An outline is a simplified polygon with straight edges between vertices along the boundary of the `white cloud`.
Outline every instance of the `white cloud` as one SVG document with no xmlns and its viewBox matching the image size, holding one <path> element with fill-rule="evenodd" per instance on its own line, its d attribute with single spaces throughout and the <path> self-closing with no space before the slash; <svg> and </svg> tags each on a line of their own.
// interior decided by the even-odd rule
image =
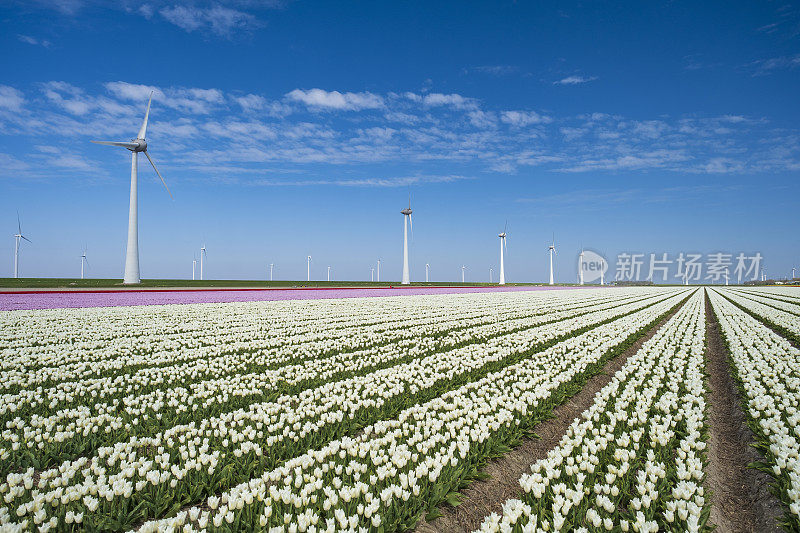
<svg viewBox="0 0 800 533">
<path fill-rule="evenodd" d="M 572 75 L 559 80 L 552 83 L 558 85 L 574 85 L 586 83 L 598 79 L 594 76 L 588 76 Z"/>
<path fill-rule="evenodd" d="M 87 98 L 83 90 L 64 82 L 48 82 L 43 85 L 43 90 L 46 97 L 52 102 L 74 115 L 84 115 L 89 112 L 92 106 L 90 99 Z"/>
<path fill-rule="evenodd" d="M 192 6 L 183 6 L 175 5 L 171 7 L 162 8 L 159 12 L 164 19 L 190 33 L 198 30 L 209 31 L 217 36 L 230 37 L 234 30 L 239 30 L 258 25 L 257 19 L 251 14 L 218 5 L 208 8 L 200 8 Z"/>
<path fill-rule="evenodd" d="M 20 111 L 25 101 L 23 94 L 18 90 L 12 87 L 4 85 L 0 85 L 0 108 L 4 108 L 13 111 Z"/>
<path fill-rule="evenodd" d="M 534 124 L 544 124 L 552 122 L 551 117 L 544 116 L 532 111 L 515 111 L 503 111 L 501 114 L 501 121 L 513 126 L 522 127 Z"/>
<path fill-rule="evenodd" d="M 364 92 L 356 93 L 350 92 L 342 93 L 338 91 L 326 91 L 322 89 L 315 88 L 308 90 L 295 89 L 285 95 L 290 100 L 303 103 L 310 107 L 319 108 L 343 110 L 356 110 L 380 108 L 384 106 L 384 101 L 382 97 L 369 92 Z"/>
<path fill-rule="evenodd" d="M 753 76 L 767 75 L 777 70 L 786 70 L 800 67 L 800 54 L 796 54 L 791 56 L 785 56 L 769 58 L 754 61 L 744 66 L 753 70 Z"/>
<path fill-rule="evenodd" d="M 51 45 L 50 41 L 46 40 L 42 40 L 26 35 L 19 34 L 17 37 L 19 41 L 29 44 L 34 45 L 38 45 L 42 46 L 46 48 Z"/>
<path fill-rule="evenodd" d="M 476 100 L 457 94 L 430 93 L 423 96 L 421 98 L 422 103 L 427 106 L 451 106 L 459 109 L 476 108 L 477 104 Z M 414 93 L 405 93 L 408 95 Z"/>
</svg>

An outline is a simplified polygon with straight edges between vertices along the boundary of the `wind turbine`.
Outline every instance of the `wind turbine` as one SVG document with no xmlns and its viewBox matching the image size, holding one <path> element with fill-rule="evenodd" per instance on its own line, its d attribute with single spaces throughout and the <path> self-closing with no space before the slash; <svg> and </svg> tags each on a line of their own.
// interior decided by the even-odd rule
<svg viewBox="0 0 800 533">
<path fill-rule="evenodd" d="M 579 275 L 579 283 L 581 286 L 584 285 L 583 263 L 584 255 L 584 251 L 582 247 L 579 256 L 579 261 L 578 265 Z"/>
<path fill-rule="evenodd" d="M 274 263 L 270 263 L 270 281 L 273 281 L 273 273 Z"/>
<path fill-rule="evenodd" d="M 307 258 L 307 281 L 311 282 L 310 281 L 310 265 L 312 260 L 312 256 L 308 255 Z"/>
<path fill-rule="evenodd" d="M 426 263 L 425 268 L 425 280 L 427 284 L 429 281 L 429 265 L 430 264 Z"/>
<path fill-rule="evenodd" d="M 200 280 L 204 280 L 204 261 L 207 254 L 206 248 L 204 244 L 201 246 L 200 253 Z"/>
<path fill-rule="evenodd" d="M 493 269 L 491 266 L 489 269 L 489 283 L 491 284 L 493 281 Z"/>
<path fill-rule="evenodd" d="M 86 255 L 86 250 L 84 247 L 84 249 L 81 256 L 81 279 L 84 279 L 84 270 L 85 272 L 84 265 L 88 266 L 88 261 Z"/>
<path fill-rule="evenodd" d="M 725 273 L 725 285 L 728 286 L 729 284 L 729 272 L 728 268 L 726 268 Z"/>
<path fill-rule="evenodd" d="M 371 267 L 371 282 L 374 282 L 375 267 Z"/>
<path fill-rule="evenodd" d="M 18 278 L 18 259 L 20 244 L 20 239 L 24 239 L 30 243 L 31 241 L 26 237 L 22 233 L 21 228 L 21 224 L 18 211 L 17 213 L 18 221 L 18 233 L 14 235 L 15 239 L 14 269 L 14 278 Z"/>
<path fill-rule="evenodd" d="M 401 284 L 407 285 L 410 284 L 410 277 L 408 259 L 408 230 L 410 224 L 412 233 L 413 235 L 413 224 L 411 221 L 411 217 L 412 211 L 410 207 L 410 194 L 409 197 L 409 204 L 407 208 L 400 211 L 404 216 L 404 231 L 403 254 L 403 271 Z"/>
<path fill-rule="evenodd" d="M 194 281 L 196 277 L 196 269 L 197 261 L 193 256 L 192 269 L 192 280 Z"/>
<path fill-rule="evenodd" d="M 138 178 L 137 174 L 138 162 L 138 153 L 144 153 L 172 199 L 172 196 L 162 176 L 161 176 L 147 150 L 147 143 L 145 139 L 146 131 L 153 92 L 151 92 L 143 122 L 136 138 L 128 142 L 92 141 L 93 143 L 126 148 L 132 152 L 131 175 L 128 232 L 126 259 L 123 284 L 140 284 L 138 238 Z"/>
<path fill-rule="evenodd" d="M 556 251 L 554 243 L 554 235 L 553 237 L 552 243 L 549 247 L 550 267 L 550 271 L 549 284 L 554 285 L 553 262 L 553 257 Z"/>
<path fill-rule="evenodd" d="M 462 283 L 465 283 L 465 272 L 466 266 L 462 265 L 461 269 L 462 277 Z"/>
<path fill-rule="evenodd" d="M 330 275 L 331 267 L 329 266 L 327 266 L 327 281 L 330 282 Z"/>
<path fill-rule="evenodd" d="M 377 263 L 377 277 L 376 281 L 379 282 L 380 282 L 380 270 L 381 260 L 382 259 L 378 258 Z"/>
<path fill-rule="evenodd" d="M 504 253 L 506 250 L 507 224 L 507 220 L 503 232 L 497 235 L 500 239 L 500 278 L 499 285 L 505 285 L 504 260 Z"/>
<path fill-rule="evenodd" d="M 792 279 L 795 279 L 795 274 L 796 268 L 794 267 L 792 267 Z"/>
</svg>

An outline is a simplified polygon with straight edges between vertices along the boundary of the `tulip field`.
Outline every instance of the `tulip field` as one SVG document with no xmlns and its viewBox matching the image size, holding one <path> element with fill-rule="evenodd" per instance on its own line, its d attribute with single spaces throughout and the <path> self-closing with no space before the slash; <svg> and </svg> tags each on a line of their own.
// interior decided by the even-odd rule
<svg viewBox="0 0 800 533">
<path fill-rule="evenodd" d="M 586 405 L 544 456 L 530 458 L 513 497 L 500 497 L 469 529 L 487 532 L 590 531 L 711 531 L 715 498 L 708 482 L 710 433 L 707 322 L 717 322 L 748 426 L 761 459 L 754 467 L 770 476 L 781 517 L 776 526 L 800 532 L 800 288 L 652 287 L 492 292 L 284 301 L 205 303 L 0 311 L 0 531 L 410 531 L 424 522 L 432 528 L 446 509 L 470 505 L 469 486 L 485 482 L 484 465 L 509 455 L 524 439 L 537 439 L 536 430 L 614 360 L 621 364 Z"/>
</svg>

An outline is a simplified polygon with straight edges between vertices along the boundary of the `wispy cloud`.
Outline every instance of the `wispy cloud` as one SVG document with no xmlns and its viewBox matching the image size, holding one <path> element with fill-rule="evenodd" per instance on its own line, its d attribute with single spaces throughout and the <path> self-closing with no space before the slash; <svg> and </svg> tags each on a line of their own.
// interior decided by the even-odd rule
<svg viewBox="0 0 800 533">
<path fill-rule="evenodd" d="M 296 89 L 286 94 L 286 98 L 291 101 L 300 102 L 310 107 L 320 109 L 351 110 L 373 109 L 383 107 L 384 102 L 382 97 L 369 92 L 361 92 L 357 93 L 349 92 L 342 93 L 338 91 L 328 91 L 317 88 L 307 90 Z"/>
<path fill-rule="evenodd" d="M 158 11 L 164 19 L 188 32 L 201 31 L 209 31 L 217 36 L 230 37 L 235 30 L 249 29 L 259 25 L 258 19 L 251 14 L 219 5 L 208 8 L 180 5 L 175 5 L 170 7 L 163 8 Z M 148 17 L 148 11 L 144 11 L 143 15 Z"/>
<path fill-rule="evenodd" d="M 216 88 L 155 86 L 118 81 L 107 82 L 100 87 L 82 87 L 58 81 L 36 85 L 25 93 L 16 87 L 0 86 L 0 137 L 35 146 L 87 142 L 86 155 L 95 154 L 88 138 L 128 138 L 137 130 L 149 94 L 154 93 L 149 135 L 160 153 L 160 164 L 222 181 L 234 178 L 245 181 L 272 174 L 276 168 L 301 174 L 304 180 L 334 181 L 341 186 L 394 186 L 412 179 L 434 180 L 430 176 L 458 176 L 520 173 L 534 167 L 543 172 L 580 173 L 644 173 L 653 171 L 715 175 L 799 170 L 800 166 L 800 131 L 776 127 L 763 119 L 734 114 L 705 117 L 660 116 L 643 120 L 597 112 L 573 116 L 552 114 L 529 108 L 499 110 L 471 97 L 455 93 L 402 93 L 344 92 L 320 89 L 297 89 L 277 98 L 258 93 L 229 93 Z M 30 157 L 4 150 L 30 166 L 30 174 L 47 175 L 59 164 L 63 174 L 84 175 L 80 160 L 51 163 L 39 149 Z M 393 164 L 421 171 L 403 179 L 370 176 L 376 166 L 390 168 Z M 330 168 L 347 168 L 347 178 L 331 177 Z"/>
<path fill-rule="evenodd" d="M 18 90 L 12 87 L 4 85 L 0 85 L 0 108 L 7 109 L 13 111 L 20 111 L 25 101 L 23 94 Z"/>
<path fill-rule="evenodd" d="M 522 127 L 534 124 L 544 124 L 552 122 L 551 117 L 544 116 L 532 111 L 503 111 L 501 114 L 501 118 L 502 122 L 518 127 Z"/>
<path fill-rule="evenodd" d="M 752 71 L 752 76 L 760 76 L 767 75 L 775 71 L 792 69 L 800 66 L 800 53 L 794 55 L 769 58 L 754 61 L 744 65 L 744 68 Z"/>
<path fill-rule="evenodd" d="M 467 70 L 474 72 L 494 76 L 503 76 L 515 74 L 520 72 L 520 68 L 518 66 L 510 65 L 485 65 L 481 66 L 476 66 Z"/>
<path fill-rule="evenodd" d="M 590 76 L 572 75 L 553 82 L 554 85 L 575 85 L 587 83 L 599 79 L 595 76 Z"/>
<path fill-rule="evenodd" d="M 22 34 L 18 34 L 18 40 L 24 43 L 33 45 L 38 46 L 42 46 L 46 48 L 50 47 L 51 43 L 50 41 L 42 39 L 38 39 L 34 37 Z"/>
</svg>

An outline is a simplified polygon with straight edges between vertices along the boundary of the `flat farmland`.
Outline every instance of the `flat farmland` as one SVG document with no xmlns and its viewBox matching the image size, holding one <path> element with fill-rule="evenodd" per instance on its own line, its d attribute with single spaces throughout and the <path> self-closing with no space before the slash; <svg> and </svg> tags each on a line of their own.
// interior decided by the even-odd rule
<svg viewBox="0 0 800 533">
<path fill-rule="evenodd" d="M 606 289 L 496 291 L 338 298 L 16 310 L 0 311 L 0 469 L 0 531 L 514 531 L 741 531 L 800 530 L 800 349 L 800 288 L 639 287 Z"/>
</svg>

